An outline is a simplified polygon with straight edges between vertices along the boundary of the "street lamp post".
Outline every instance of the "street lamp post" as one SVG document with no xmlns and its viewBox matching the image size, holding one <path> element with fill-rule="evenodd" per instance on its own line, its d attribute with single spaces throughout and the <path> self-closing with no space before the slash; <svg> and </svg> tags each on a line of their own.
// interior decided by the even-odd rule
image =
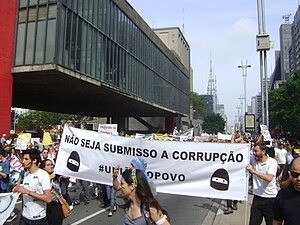
<svg viewBox="0 0 300 225">
<path fill-rule="evenodd" d="M 247 68 L 251 67 L 252 66 L 247 64 L 247 60 L 246 59 L 246 63 L 244 66 L 242 61 L 241 60 L 241 65 L 240 65 L 237 67 L 242 69 L 243 82 L 244 86 L 244 99 L 245 115 L 247 112 L 247 105 L 246 90 L 246 82 L 247 72 Z"/>
</svg>

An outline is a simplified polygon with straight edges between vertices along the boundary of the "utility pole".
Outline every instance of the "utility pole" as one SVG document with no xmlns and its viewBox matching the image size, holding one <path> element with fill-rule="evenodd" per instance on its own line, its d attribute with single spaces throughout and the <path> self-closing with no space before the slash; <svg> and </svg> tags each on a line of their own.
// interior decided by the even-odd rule
<svg viewBox="0 0 300 225">
<path fill-rule="evenodd" d="M 258 22 L 258 29 L 259 33 L 256 37 L 257 43 L 257 51 L 259 52 L 260 60 L 260 76 L 261 90 L 262 110 L 262 114 L 263 124 L 265 124 L 269 129 L 269 119 L 268 98 L 268 87 L 267 66 L 267 51 L 270 50 L 271 46 L 270 41 L 270 36 L 266 32 L 265 17 L 264 0 L 257 0 Z"/>
<path fill-rule="evenodd" d="M 240 112 L 241 106 L 239 105 L 236 107 L 238 114 L 237 126 L 237 130 L 241 129 L 240 128 Z"/>
<path fill-rule="evenodd" d="M 243 118 L 243 113 L 244 115 L 243 110 L 243 103 L 244 99 L 241 95 L 238 99 L 240 100 L 240 113 L 241 111 L 240 115 L 241 126 L 240 129 L 241 132 L 244 131 L 244 122 L 242 118 L 241 120 L 242 117 Z"/>
</svg>

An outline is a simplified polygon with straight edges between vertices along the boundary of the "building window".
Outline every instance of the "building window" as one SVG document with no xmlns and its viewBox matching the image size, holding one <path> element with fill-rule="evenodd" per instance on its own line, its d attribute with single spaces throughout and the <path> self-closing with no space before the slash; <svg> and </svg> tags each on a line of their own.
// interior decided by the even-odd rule
<svg viewBox="0 0 300 225">
<path fill-rule="evenodd" d="M 49 20 L 48 23 L 47 33 L 46 46 L 46 54 L 45 63 L 49 63 L 54 62 L 55 44 L 56 25 L 56 20 Z"/>
</svg>

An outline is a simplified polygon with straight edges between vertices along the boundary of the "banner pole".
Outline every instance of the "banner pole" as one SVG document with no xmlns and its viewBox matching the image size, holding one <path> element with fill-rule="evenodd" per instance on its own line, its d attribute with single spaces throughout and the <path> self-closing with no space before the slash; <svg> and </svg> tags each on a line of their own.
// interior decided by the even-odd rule
<svg viewBox="0 0 300 225">
<path fill-rule="evenodd" d="M 244 203 L 246 204 L 245 208 L 245 212 L 244 216 L 245 214 L 244 221 L 244 225 L 247 225 L 248 223 L 248 216 L 249 212 L 248 214 L 249 202 L 249 198 L 246 199 L 248 200 Z"/>
</svg>

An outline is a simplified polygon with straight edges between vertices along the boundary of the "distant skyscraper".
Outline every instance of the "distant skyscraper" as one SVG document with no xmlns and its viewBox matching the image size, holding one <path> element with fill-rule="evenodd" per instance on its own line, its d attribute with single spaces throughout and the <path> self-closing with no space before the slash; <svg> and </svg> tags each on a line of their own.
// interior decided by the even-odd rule
<svg viewBox="0 0 300 225">
<path fill-rule="evenodd" d="M 281 72 L 281 80 L 286 80 L 289 78 L 290 70 L 289 65 L 290 67 L 289 60 L 289 49 L 291 45 L 292 41 L 292 37 L 291 33 L 292 29 L 292 24 L 282 24 L 280 27 L 280 54 Z"/>
<path fill-rule="evenodd" d="M 201 96 L 203 100 L 206 107 L 208 113 L 217 113 L 217 110 L 215 106 L 214 108 L 215 102 L 215 96 L 213 95 L 200 95 L 200 98 Z"/>
</svg>

